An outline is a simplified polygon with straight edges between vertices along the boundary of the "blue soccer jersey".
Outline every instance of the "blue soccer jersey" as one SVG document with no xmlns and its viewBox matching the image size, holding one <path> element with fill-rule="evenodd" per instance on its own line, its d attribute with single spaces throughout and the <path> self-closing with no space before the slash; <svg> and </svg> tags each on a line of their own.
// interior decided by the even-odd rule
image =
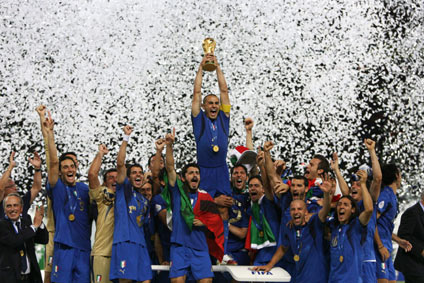
<svg viewBox="0 0 424 283">
<path fill-rule="evenodd" d="M 388 249 L 389 253 L 391 253 L 393 249 L 392 242 L 392 235 L 394 228 L 394 220 L 397 214 L 397 199 L 391 187 L 385 185 L 381 190 L 377 203 L 377 211 L 380 215 L 377 221 L 378 232 L 381 240 L 384 246 Z"/>
<path fill-rule="evenodd" d="M 181 215 L 181 195 L 176 181 L 175 186 L 168 186 L 172 194 L 172 224 L 171 243 L 177 244 L 182 246 L 191 248 L 197 250 L 208 251 L 208 248 L 204 232 L 205 227 L 197 227 L 193 225 L 191 231 Z M 194 194 L 190 194 L 190 199 L 192 203 L 193 208 L 196 202 L 197 193 Z"/>
<path fill-rule="evenodd" d="M 324 254 L 324 241 L 323 237 L 324 229 L 324 223 L 321 222 L 317 214 L 314 214 L 306 224 L 306 225 L 298 227 L 296 226 L 282 225 L 279 243 L 285 247 L 289 247 L 295 263 L 295 269 L 292 275 L 292 282 L 315 282 L 319 283 L 328 281 L 328 266 Z"/>
<path fill-rule="evenodd" d="M 115 209 L 114 213 L 115 219 L 113 244 L 124 242 L 130 242 L 138 244 L 145 247 L 146 245 L 143 226 L 148 217 L 149 207 L 148 201 L 142 194 L 137 191 L 133 190 L 132 186 L 129 180 L 126 177 L 123 184 L 118 184 L 116 188 Z"/>
<path fill-rule="evenodd" d="M 91 227 L 89 221 L 88 211 L 89 203 L 89 189 L 87 185 L 78 181 L 75 186 L 68 186 L 64 184 L 60 178 L 59 178 L 54 187 L 51 187 L 49 183 L 47 183 L 47 190 L 52 200 L 55 220 L 55 231 L 54 242 L 85 251 L 90 251 L 91 247 L 90 241 Z"/>
<path fill-rule="evenodd" d="M 361 240 L 362 236 L 366 231 L 366 227 L 361 224 L 358 217 L 355 217 L 350 223 L 343 225 L 335 225 L 333 221 L 330 225 L 331 229 L 330 254 L 330 266 L 329 283 L 341 282 L 361 282 L 362 257 L 362 249 Z"/>
</svg>

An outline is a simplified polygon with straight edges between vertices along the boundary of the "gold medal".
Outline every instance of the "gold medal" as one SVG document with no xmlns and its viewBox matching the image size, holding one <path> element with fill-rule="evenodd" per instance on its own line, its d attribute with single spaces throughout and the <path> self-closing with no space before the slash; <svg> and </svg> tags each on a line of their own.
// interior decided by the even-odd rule
<svg viewBox="0 0 424 283">
<path fill-rule="evenodd" d="M 259 231 L 259 237 L 263 238 L 264 236 L 264 232 L 263 231 Z"/>
<path fill-rule="evenodd" d="M 142 225 L 141 218 L 143 216 L 140 215 L 136 217 L 136 220 L 139 227 L 143 226 Z"/>
<path fill-rule="evenodd" d="M 341 263 L 342 263 L 344 259 L 342 255 L 339 257 L 340 264 Z"/>
<path fill-rule="evenodd" d="M 24 251 L 22 250 L 20 250 L 20 256 L 23 257 L 24 255 Z"/>
<path fill-rule="evenodd" d="M 69 221 L 74 221 L 75 219 L 75 215 L 71 213 L 71 215 L 70 213 L 68 217 Z"/>
<path fill-rule="evenodd" d="M 299 255 L 296 254 L 296 256 L 295 254 L 293 258 L 295 262 L 298 262 L 300 259 Z"/>
<path fill-rule="evenodd" d="M 213 151 L 216 152 L 220 151 L 219 150 L 219 146 L 215 145 L 213 147 Z"/>
</svg>

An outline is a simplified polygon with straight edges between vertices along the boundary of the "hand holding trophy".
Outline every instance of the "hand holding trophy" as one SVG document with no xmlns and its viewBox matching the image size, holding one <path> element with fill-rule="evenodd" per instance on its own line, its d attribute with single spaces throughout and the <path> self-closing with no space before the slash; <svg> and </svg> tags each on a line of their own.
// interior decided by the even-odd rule
<svg viewBox="0 0 424 283">
<path fill-rule="evenodd" d="M 214 39 L 210 38 L 205 38 L 202 44 L 202 45 L 204 52 L 205 55 L 210 54 L 210 55 L 214 55 L 214 51 L 216 46 L 216 43 Z M 208 71 L 212 71 L 216 70 L 217 67 L 214 61 L 206 61 L 204 65 L 203 66 L 203 70 Z"/>
</svg>

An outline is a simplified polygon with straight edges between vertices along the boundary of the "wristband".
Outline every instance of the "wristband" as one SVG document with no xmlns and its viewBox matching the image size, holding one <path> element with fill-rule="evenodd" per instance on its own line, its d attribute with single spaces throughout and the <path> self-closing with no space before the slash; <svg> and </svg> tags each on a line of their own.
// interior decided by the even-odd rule
<svg viewBox="0 0 424 283">
<path fill-rule="evenodd" d="M 384 245 L 378 247 L 379 250 L 385 247 L 384 246 Z"/>
<path fill-rule="evenodd" d="M 41 170 L 41 168 L 35 168 L 34 166 L 34 171 L 36 172 L 40 172 Z"/>
<path fill-rule="evenodd" d="M 128 144 L 130 137 L 129 135 L 125 135 L 124 133 L 123 137 L 123 141 L 126 141 Z"/>
</svg>

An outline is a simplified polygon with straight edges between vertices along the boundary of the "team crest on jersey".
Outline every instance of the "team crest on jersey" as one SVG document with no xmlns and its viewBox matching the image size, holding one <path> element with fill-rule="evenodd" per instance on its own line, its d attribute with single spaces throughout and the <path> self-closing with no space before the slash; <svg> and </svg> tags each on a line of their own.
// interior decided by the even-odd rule
<svg viewBox="0 0 424 283">
<path fill-rule="evenodd" d="M 382 202 L 379 202 L 378 206 L 381 210 L 384 206 L 385 202 L 384 201 L 380 201 Z"/>
<path fill-rule="evenodd" d="M 129 209 L 129 213 L 131 214 L 134 210 L 135 212 L 137 208 L 135 207 L 137 206 L 132 206 L 132 205 L 128 207 Z"/>
</svg>

